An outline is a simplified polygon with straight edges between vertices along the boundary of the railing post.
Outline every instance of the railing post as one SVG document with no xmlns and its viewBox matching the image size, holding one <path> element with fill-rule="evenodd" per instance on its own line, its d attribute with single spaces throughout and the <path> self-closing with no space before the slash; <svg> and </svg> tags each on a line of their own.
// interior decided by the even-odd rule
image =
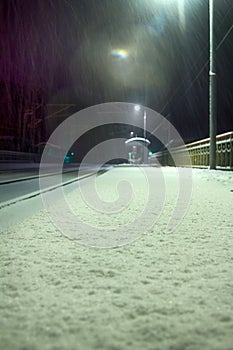
<svg viewBox="0 0 233 350">
<path fill-rule="evenodd" d="M 233 170 L 233 135 L 231 135 L 230 138 L 229 143 L 230 141 L 230 159 L 229 164 L 230 170 Z"/>
</svg>

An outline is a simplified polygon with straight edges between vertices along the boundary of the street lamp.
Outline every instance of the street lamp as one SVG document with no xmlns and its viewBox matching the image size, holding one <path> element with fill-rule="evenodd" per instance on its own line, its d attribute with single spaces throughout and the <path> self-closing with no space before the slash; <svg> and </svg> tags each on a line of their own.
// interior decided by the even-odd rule
<svg viewBox="0 0 233 350">
<path fill-rule="evenodd" d="M 146 139 L 146 127 L 147 119 L 146 110 L 144 110 L 143 115 L 143 138 Z M 134 107 L 135 111 L 139 111 L 141 110 L 141 106 L 139 105 L 135 105 Z"/>
<path fill-rule="evenodd" d="M 216 87 L 216 52 L 214 32 L 214 0 L 209 0 L 209 129 L 210 145 L 210 149 L 209 153 L 210 155 L 210 159 L 209 163 L 210 169 L 216 169 L 216 144 L 217 124 L 217 120 Z M 178 4 L 182 4 L 183 5 L 181 9 L 183 9 L 184 5 L 183 0 L 177 0 Z M 185 15 L 181 12 L 182 17 Z"/>
<path fill-rule="evenodd" d="M 214 0 L 209 0 L 209 131 L 210 145 L 209 150 L 210 158 L 209 165 L 210 169 L 216 169 L 216 145 L 217 123 L 217 100 L 216 96 L 217 88 L 216 63 L 216 51 L 214 31 Z M 179 7 L 180 3 L 181 5 L 179 10 L 180 14 L 180 19 L 184 19 L 184 0 L 176 0 Z M 169 0 L 169 5 L 171 1 Z M 163 0 L 164 2 L 167 0 Z"/>
<path fill-rule="evenodd" d="M 209 59 L 210 63 L 209 72 L 209 116 L 210 148 L 210 169 L 216 169 L 216 127 L 217 123 L 216 102 L 216 62 L 215 55 L 214 20 L 214 0 L 209 0 L 209 39 L 210 43 L 209 44 L 210 48 L 209 55 L 210 55 Z"/>
<path fill-rule="evenodd" d="M 144 110 L 143 115 L 143 137 L 145 142 L 144 155 L 144 162 L 145 164 L 147 160 L 147 156 L 146 141 L 146 129 L 147 117 L 146 110 Z M 139 111 L 141 110 L 141 106 L 139 105 L 135 105 L 134 107 L 135 111 Z"/>
<path fill-rule="evenodd" d="M 216 51 L 214 31 L 214 0 L 209 0 L 209 131 L 210 145 L 209 149 L 210 158 L 209 165 L 210 169 L 216 169 L 216 145 L 217 123 L 217 105 L 216 100 L 217 102 L 216 93 L 217 89 L 216 68 Z M 183 10 L 184 5 L 183 0 L 177 0 L 177 4 L 182 4 L 181 10 Z M 183 11 L 181 11 L 182 18 L 184 15 Z"/>
</svg>

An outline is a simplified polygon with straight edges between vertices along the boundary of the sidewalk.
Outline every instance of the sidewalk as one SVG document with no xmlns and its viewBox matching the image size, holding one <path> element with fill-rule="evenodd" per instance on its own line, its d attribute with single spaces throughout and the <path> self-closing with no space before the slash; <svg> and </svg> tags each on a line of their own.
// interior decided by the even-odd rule
<svg viewBox="0 0 233 350">
<path fill-rule="evenodd" d="M 170 234 L 163 233 L 173 209 L 179 186 L 174 168 L 162 168 L 166 184 L 166 198 L 161 217 L 150 231 L 130 244 L 112 249 L 99 249 L 81 245 L 77 241 L 67 239 L 51 222 L 45 210 L 0 233 L 2 244 L 0 259 L 1 282 L 0 287 L 0 345 L 5 350 L 27 349 L 39 350 L 90 350 L 94 349 L 109 350 L 201 350 L 231 350 L 233 341 L 233 211 L 233 172 L 224 172 L 193 169 L 193 193 L 188 213 L 175 231 Z M 104 200 L 117 200 L 115 180 L 119 178 L 130 179 L 138 187 L 137 202 L 133 196 L 128 209 L 130 217 L 122 212 L 117 215 L 96 213 L 83 201 L 78 187 L 67 195 L 67 200 L 74 211 L 82 216 L 83 220 L 97 227 L 105 227 L 110 224 L 116 226 L 126 224 L 133 214 L 137 216 L 145 195 L 145 189 L 138 168 L 119 167 L 108 172 L 97 178 L 97 187 Z M 34 202 L 28 199 L 27 205 L 32 206 Z M 155 172 L 159 169 L 153 168 L 150 172 Z M 79 234 L 79 225 L 75 229 Z M 64 212 L 63 220 L 67 219 Z"/>
</svg>

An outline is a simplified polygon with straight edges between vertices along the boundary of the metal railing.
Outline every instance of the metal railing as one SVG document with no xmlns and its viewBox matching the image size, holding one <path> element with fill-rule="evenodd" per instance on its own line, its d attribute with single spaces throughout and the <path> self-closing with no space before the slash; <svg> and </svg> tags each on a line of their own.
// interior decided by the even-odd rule
<svg viewBox="0 0 233 350">
<path fill-rule="evenodd" d="M 41 157 L 40 155 L 33 153 L 20 152 L 12 151 L 1 151 L 0 149 L 0 163 L 3 162 L 27 162 L 39 162 Z"/>
<path fill-rule="evenodd" d="M 175 166 L 172 156 L 173 153 L 179 156 L 180 163 L 179 165 L 183 166 L 187 166 L 186 161 L 187 157 L 185 155 L 188 149 L 188 151 L 191 161 L 193 167 L 209 167 L 210 157 L 210 140 L 211 139 L 207 138 L 202 140 L 190 143 L 180 147 L 173 148 L 170 153 L 166 150 L 153 154 L 149 159 L 150 164 L 154 164 L 159 163 L 164 166 Z M 216 165 L 217 169 L 224 169 L 233 170 L 233 132 L 227 132 L 216 137 L 216 154 L 217 160 Z"/>
</svg>

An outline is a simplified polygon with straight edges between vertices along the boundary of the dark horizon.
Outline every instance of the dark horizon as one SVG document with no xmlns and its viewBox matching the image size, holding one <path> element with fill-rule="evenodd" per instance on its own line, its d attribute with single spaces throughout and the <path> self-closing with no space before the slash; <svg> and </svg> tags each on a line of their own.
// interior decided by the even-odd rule
<svg viewBox="0 0 233 350">
<path fill-rule="evenodd" d="M 0 3 L 2 28 L 0 41 L 2 56 L 1 60 L 2 66 L 0 75 L 1 107 L 0 118 L 1 122 L 0 133 L 1 138 L 15 134 L 25 142 L 23 146 L 27 151 L 31 139 L 45 142 L 51 132 L 60 122 L 74 112 L 96 104 L 110 102 L 127 102 L 144 105 L 167 117 L 187 142 L 208 137 L 209 133 L 208 101 L 209 85 L 208 4 L 207 0 L 177 2 L 155 1 L 117 0 L 96 2 L 92 0 L 78 1 L 55 1 L 40 1 L 14 0 Z M 233 130 L 233 88 L 232 84 L 233 72 L 231 63 L 233 58 L 233 31 L 231 31 L 233 12 L 233 3 L 229 0 L 215 0 L 215 30 L 217 50 L 217 134 Z M 63 113 L 48 122 L 48 115 L 52 104 L 71 104 L 71 108 L 63 109 Z M 34 133 L 26 145 L 29 133 Z"/>
</svg>

